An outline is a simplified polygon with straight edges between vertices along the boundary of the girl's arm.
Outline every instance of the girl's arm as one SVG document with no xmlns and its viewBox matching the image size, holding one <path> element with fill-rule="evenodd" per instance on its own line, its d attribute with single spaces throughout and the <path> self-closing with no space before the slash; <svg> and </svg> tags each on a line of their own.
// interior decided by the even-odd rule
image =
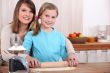
<svg viewBox="0 0 110 73">
<path fill-rule="evenodd" d="M 38 60 L 34 58 L 29 55 L 32 48 L 33 43 L 32 38 L 33 34 L 32 36 L 32 32 L 28 32 L 25 37 L 24 39 L 23 46 L 26 50 L 26 52 L 27 56 L 25 58 L 29 65 L 29 67 L 35 68 L 36 67 L 40 67 L 40 64 Z M 32 52 L 33 52 L 33 51 L 32 50 Z"/>
</svg>

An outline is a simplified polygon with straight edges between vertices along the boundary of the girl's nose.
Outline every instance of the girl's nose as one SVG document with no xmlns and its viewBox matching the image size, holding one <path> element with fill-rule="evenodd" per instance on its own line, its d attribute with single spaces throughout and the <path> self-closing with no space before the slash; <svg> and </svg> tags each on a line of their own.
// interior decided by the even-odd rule
<svg viewBox="0 0 110 73">
<path fill-rule="evenodd" d="M 52 18 L 49 17 L 48 20 L 50 23 L 52 20 Z"/>
</svg>

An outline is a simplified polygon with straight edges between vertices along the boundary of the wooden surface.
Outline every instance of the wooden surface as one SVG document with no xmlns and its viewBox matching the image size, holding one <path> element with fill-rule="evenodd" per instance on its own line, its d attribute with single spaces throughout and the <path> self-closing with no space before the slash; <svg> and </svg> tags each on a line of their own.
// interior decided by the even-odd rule
<svg viewBox="0 0 110 73">
<path fill-rule="evenodd" d="M 110 42 L 105 42 L 107 43 L 91 43 L 79 44 L 73 44 L 73 46 L 75 49 L 75 51 L 80 51 L 93 50 L 105 50 L 110 49 Z"/>
<path fill-rule="evenodd" d="M 110 73 L 110 62 L 106 63 L 108 62 L 104 63 L 82 63 L 77 66 L 76 69 L 72 70 L 56 71 L 45 71 L 39 73 Z M 0 73 L 8 73 L 8 67 L 4 66 L 5 67 L 0 67 Z M 32 70 L 31 68 L 30 70 Z M 33 73 L 34 73 L 34 72 L 33 71 Z"/>
</svg>

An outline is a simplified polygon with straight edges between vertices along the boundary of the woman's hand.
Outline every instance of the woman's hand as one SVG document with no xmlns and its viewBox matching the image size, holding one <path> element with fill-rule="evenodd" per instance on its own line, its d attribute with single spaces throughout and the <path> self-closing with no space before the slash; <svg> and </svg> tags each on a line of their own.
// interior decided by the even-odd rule
<svg viewBox="0 0 110 73">
<path fill-rule="evenodd" d="M 32 58 L 31 56 L 27 55 L 26 58 L 27 63 L 28 61 L 29 67 L 33 68 L 40 67 L 40 62 L 36 59 Z"/>
<path fill-rule="evenodd" d="M 78 64 L 77 58 L 75 54 L 76 53 L 70 53 L 68 56 L 67 62 L 68 61 L 70 67 L 77 66 Z"/>
</svg>

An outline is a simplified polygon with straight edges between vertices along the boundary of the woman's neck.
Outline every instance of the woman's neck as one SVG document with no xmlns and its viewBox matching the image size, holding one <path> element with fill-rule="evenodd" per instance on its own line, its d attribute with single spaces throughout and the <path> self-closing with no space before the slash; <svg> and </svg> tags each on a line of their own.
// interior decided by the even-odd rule
<svg viewBox="0 0 110 73">
<path fill-rule="evenodd" d="M 23 32 L 28 30 L 28 25 L 20 25 L 19 32 Z"/>
<path fill-rule="evenodd" d="M 21 27 L 20 25 L 18 36 L 19 34 L 19 37 L 23 40 L 24 40 L 24 36 L 25 36 L 28 30 L 28 25 L 22 25 Z"/>
</svg>

